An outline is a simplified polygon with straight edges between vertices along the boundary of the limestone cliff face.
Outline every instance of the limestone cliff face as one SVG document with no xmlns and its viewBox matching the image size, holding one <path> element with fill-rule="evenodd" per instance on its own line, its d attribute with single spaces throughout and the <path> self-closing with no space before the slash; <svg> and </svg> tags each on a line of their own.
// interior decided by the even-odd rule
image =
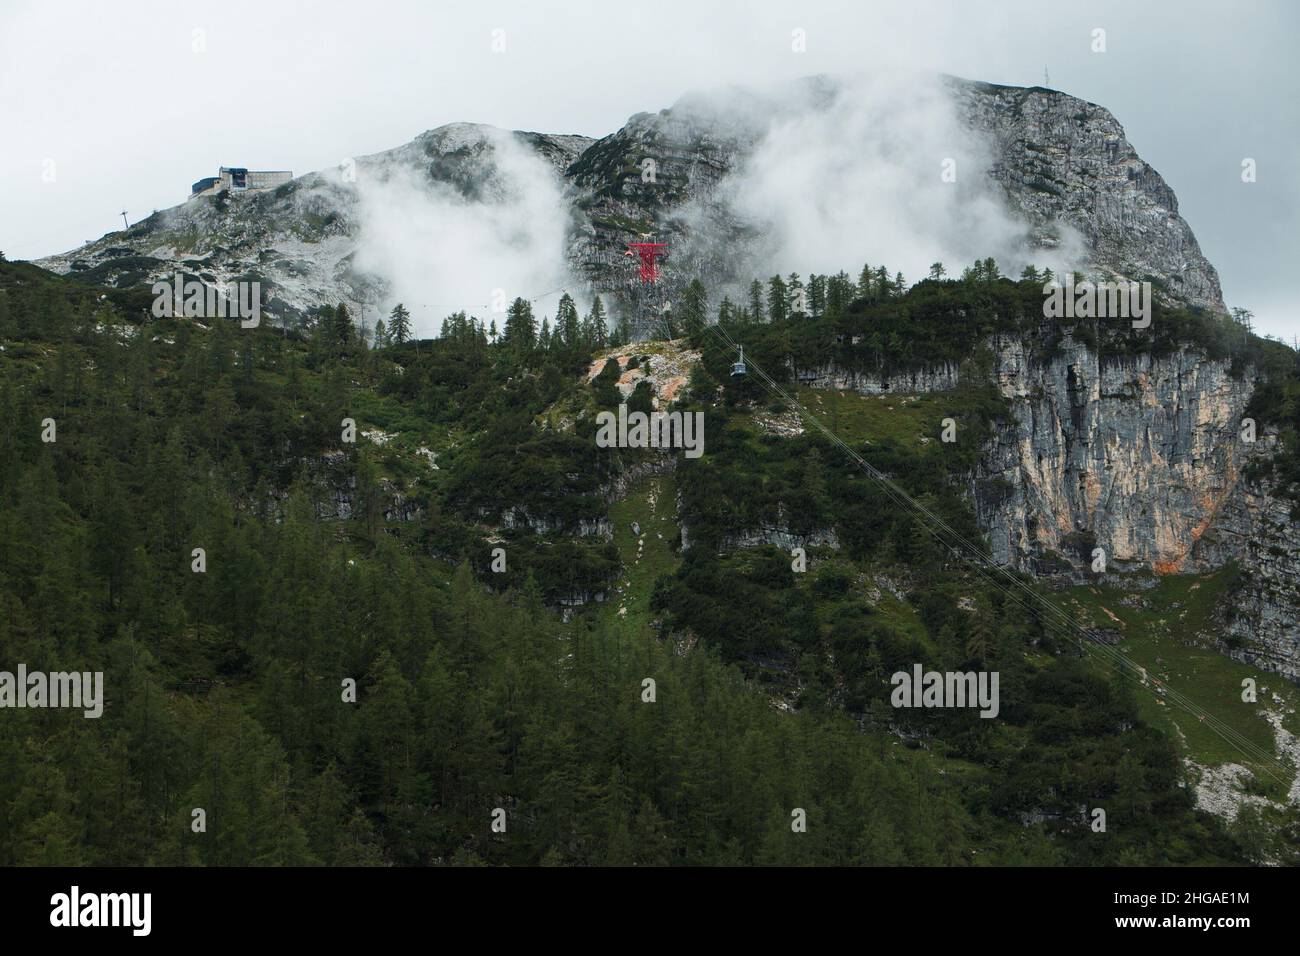
<svg viewBox="0 0 1300 956">
<path fill-rule="evenodd" d="M 1241 423 L 1256 384 L 1252 371 L 1234 377 L 1229 363 L 1186 349 L 1167 355 L 1106 358 L 1066 336 L 1054 354 L 1046 355 L 1020 338 L 993 338 L 986 344 L 994 355 L 993 373 L 1012 413 L 985 446 L 969 486 L 970 498 L 996 561 L 1040 574 L 1089 568 L 1094 547 L 1104 549 L 1109 572 L 1200 573 L 1234 562 L 1240 570 L 1229 606 L 1220 609 L 1221 645 L 1231 656 L 1300 681 L 1300 525 L 1291 518 L 1291 507 L 1266 482 L 1248 477 L 1250 459 L 1274 454 L 1276 437 L 1264 433 L 1254 444 L 1241 440 Z M 828 366 L 798 374 L 809 385 L 877 394 L 885 384 L 888 391 L 944 391 L 956 385 L 956 370 L 946 367 L 916 370 L 892 382 Z"/>
<path fill-rule="evenodd" d="M 1040 245 L 1050 246 L 1059 240 L 1058 224 L 1066 224 L 1081 233 L 1095 266 L 1133 280 L 1161 280 L 1172 298 L 1226 312 L 1217 271 L 1204 257 L 1188 224 L 1179 215 L 1177 197 L 1159 173 L 1137 155 L 1116 118 L 1105 108 L 1053 90 L 1001 86 L 952 80 L 949 85 L 967 124 L 985 134 L 997 151 L 989 175 L 1003 186 L 1008 201 L 1036 226 Z"/>
<path fill-rule="evenodd" d="M 619 257 L 625 243 L 650 234 L 670 245 L 673 257 L 664 264 L 664 281 L 671 298 L 696 275 L 715 290 L 752 277 L 763 264 L 754 224 L 736 212 L 727 190 L 733 176 L 743 173 L 774 119 L 829 110 L 842 117 L 853 114 L 854 86 L 835 77 L 816 76 L 765 95 L 746 91 L 686 96 L 667 111 L 633 116 L 625 127 L 591 145 L 566 172 L 581 214 L 568 251 L 577 272 L 605 291 L 623 293 L 634 305 L 640 302 L 640 287 Z M 1138 156 L 1115 117 L 1102 107 L 1054 90 L 999 86 L 946 76 L 941 83 L 955 119 L 986 147 L 991 159 L 987 172 L 1013 216 L 1027 226 L 1027 247 L 1052 250 L 1066 243 L 1081 267 L 1130 279 L 1152 280 L 1170 300 L 1225 311 L 1217 271 L 1204 257 L 1190 228 L 1180 215 L 1176 195 L 1158 172 Z M 654 182 L 646 182 L 643 165 L 648 157 L 656 163 Z"/>
<path fill-rule="evenodd" d="M 1234 559 L 1241 572 L 1235 585 L 1231 607 L 1223 608 L 1224 643 L 1231 656 L 1300 682 L 1300 524 L 1292 518 L 1290 503 L 1272 494 L 1273 488 L 1267 480 L 1242 480 L 1233 494 L 1229 495 L 1212 526 L 1198 543 L 1196 551 L 1201 561 L 1212 566 Z M 1252 449 L 1251 455 L 1271 455 L 1275 450 L 1276 435 L 1264 435 Z"/>
<path fill-rule="evenodd" d="M 1238 439 L 1241 418 L 1254 388 L 1250 377 L 1233 378 L 1227 361 L 1212 361 L 1186 349 L 1167 356 L 1106 359 L 1067 337 L 1056 355 L 1043 361 L 1018 340 L 993 341 L 998 386 L 1011 405 L 1012 418 L 987 447 L 973 486 L 976 510 L 999 562 L 1031 568 L 1051 550 L 1076 561 L 1088 558 L 1093 547 L 1104 548 L 1109 568 L 1147 567 L 1161 573 L 1198 570 L 1205 565 L 1195 547 L 1234 495 L 1240 495 L 1238 476 L 1246 453 Z"/>
<path fill-rule="evenodd" d="M 814 388 L 829 389 L 875 395 L 891 393 L 909 394 L 950 390 L 956 387 L 959 379 L 959 368 L 954 363 L 896 371 L 890 374 L 861 370 L 847 370 L 830 362 L 814 367 L 791 367 L 792 374 L 799 384 Z"/>
</svg>

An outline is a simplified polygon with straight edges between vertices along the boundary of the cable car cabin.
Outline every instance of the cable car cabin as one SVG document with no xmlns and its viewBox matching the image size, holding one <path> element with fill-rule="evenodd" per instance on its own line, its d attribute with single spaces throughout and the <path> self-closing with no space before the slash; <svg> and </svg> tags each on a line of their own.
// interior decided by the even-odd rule
<svg viewBox="0 0 1300 956">
<path fill-rule="evenodd" d="M 731 373 L 732 377 L 746 375 L 747 371 L 743 355 L 743 346 L 740 346 L 738 358 L 736 362 L 731 365 Z"/>
</svg>

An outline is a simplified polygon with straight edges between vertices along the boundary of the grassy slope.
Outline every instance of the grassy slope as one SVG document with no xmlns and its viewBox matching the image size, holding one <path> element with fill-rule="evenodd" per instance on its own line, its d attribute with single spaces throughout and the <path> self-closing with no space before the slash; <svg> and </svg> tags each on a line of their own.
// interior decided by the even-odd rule
<svg viewBox="0 0 1300 956">
<path fill-rule="evenodd" d="M 871 396 L 850 392 L 806 388 L 799 388 L 797 398 L 806 408 L 839 437 L 851 445 L 863 442 L 874 443 L 889 438 L 906 447 L 917 448 L 940 437 L 942 419 L 954 414 L 952 399 L 942 394 L 909 395 L 895 394 Z"/>
<path fill-rule="evenodd" d="M 679 529 L 675 519 L 676 485 L 671 476 L 645 478 L 633 486 L 626 497 L 610 506 L 609 515 L 614 527 L 614 540 L 624 564 L 613 591 L 601 611 L 609 624 L 629 640 L 644 639 L 652 635 L 650 604 L 655 582 L 659 575 L 671 573 L 680 561 L 671 544 L 678 539 Z M 632 530 L 633 521 L 638 523 L 642 533 L 639 540 Z"/>
<path fill-rule="evenodd" d="M 1147 670 L 1149 677 L 1166 683 L 1268 753 L 1275 753 L 1273 730 L 1262 716 L 1265 707 L 1275 710 L 1274 693 L 1283 699 L 1283 710 L 1295 710 L 1299 694 L 1284 679 L 1230 659 L 1213 645 L 1213 614 L 1217 604 L 1230 599 L 1231 568 L 1208 575 L 1165 576 L 1152 591 L 1131 591 L 1114 586 L 1077 586 L 1055 597 L 1075 611 L 1086 626 L 1116 629 L 1123 635 L 1118 649 Z M 1238 748 L 1183 708 L 1148 691 L 1138 694 L 1143 716 L 1155 725 L 1167 729 L 1194 761 L 1207 767 L 1231 762 L 1245 765 L 1264 781 L 1271 779 Z M 1259 704 L 1242 702 L 1242 679 L 1249 677 L 1257 680 Z M 1270 794 L 1281 797 L 1281 788 L 1271 784 Z M 1294 727 L 1295 715 L 1291 714 L 1283 726 Z"/>
<path fill-rule="evenodd" d="M 1072 607 L 1088 627 L 1119 629 L 1123 637 L 1120 650 L 1143 667 L 1268 753 L 1276 754 L 1272 727 L 1262 718 L 1264 704 L 1274 708 L 1273 694 L 1283 698 L 1282 711 L 1295 711 L 1300 694 L 1283 679 L 1229 659 L 1213 644 L 1213 614 L 1219 603 L 1227 599 L 1232 573 L 1228 568 L 1212 574 L 1165 577 L 1151 592 L 1132 592 L 1121 587 L 1074 587 L 1049 599 Z M 850 444 L 877 442 L 889 438 L 905 446 L 918 447 L 936 439 L 944 417 L 955 414 L 951 400 L 942 394 L 866 396 L 851 392 L 800 388 L 799 399 L 808 410 Z M 1168 731 L 1185 753 L 1198 764 L 1210 766 L 1231 762 L 1246 765 L 1263 780 L 1272 796 L 1281 797 L 1283 790 L 1236 746 L 1181 708 L 1148 692 L 1138 695 L 1144 718 Z M 925 639 L 924 630 L 912 607 L 885 594 L 876 608 L 899 626 Z M 1241 702 L 1241 681 L 1248 676 L 1256 679 L 1261 705 Z M 1293 732 L 1300 730 L 1300 715 L 1286 714 L 1283 725 Z M 854 571 L 875 570 L 853 566 Z"/>
</svg>

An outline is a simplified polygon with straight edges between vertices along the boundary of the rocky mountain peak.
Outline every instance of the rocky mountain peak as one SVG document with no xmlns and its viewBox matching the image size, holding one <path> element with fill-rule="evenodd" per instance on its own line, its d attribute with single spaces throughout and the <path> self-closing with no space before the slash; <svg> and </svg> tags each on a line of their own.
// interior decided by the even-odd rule
<svg viewBox="0 0 1300 956">
<path fill-rule="evenodd" d="M 361 310 L 388 307 L 395 281 L 381 262 L 355 265 L 368 240 L 358 181 L 407 177 L 433 191 L 449 187 L 463 202 L 503 203 L 541 180 L 518 181 L 509 143 L 542 160 L 567 221 L 565 249 L 548 252 L 571 273 L 572 282 L 612 296 L 615 304 L 637 314 L 647 298 L 625 245 L 651 235 L 671 245 L 659 297 L 671 299 L 696 275 L 721 292 L 787 264 L 768 261 L 789 256 L 762 215 L 771 206 L 752 179 L 755 168 L 772 165 L 783 136 L 815 151 L 818 137 L 892 135 L 885 123 L 901 121 L 904 134 L 929 131 L 909 110 L 933 107 L 931 99 L 899 99 L 897 92 L 859 103 L 861 85 L 852 78 L 815 76 L 764 90 L 732 89 L 691 93 L 660 112 L 634 114 L 622 128 L 598 140 L 579 135 L 500 130 L 483 124 L 457 122 L 426 131 L 401 147 L 355 159 L 354 169 L 326 169 L 257 195 L 200 197 L 40 264 L 57 272 L 80 272 L 97 281 L 120 285 L 149 281 L 183 268 L 220 287 L 241 278 L 261 280 L 270 314 L 285 321 L 339 300 Z M 1104 108 L 1054 90 L 1000 86 L 946 77 L 931 85 L 987 157 L 986 182 L 1022 235 L 1025 255 L 1061 253 L 1073 242 L 1082 268 L 1134 279 L 1151 279 L 1171 301 L 1224 310 L 1218 275 L 1203 255 L 1169 185 L 1136 154 L 1116 119 Z M 863 151 L 862 166 L 893 156 L 895 144 L 882 141 Z M 806 183 L 809 201 L 829 202 L 836 184 Z M 863 174 L 837 158 L 829 173 Z"/>
</svg>

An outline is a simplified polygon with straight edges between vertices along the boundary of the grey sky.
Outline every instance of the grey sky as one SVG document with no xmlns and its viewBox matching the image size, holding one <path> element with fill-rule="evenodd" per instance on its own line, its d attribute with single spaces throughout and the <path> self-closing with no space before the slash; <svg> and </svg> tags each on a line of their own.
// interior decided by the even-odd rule
<svg viewBox="0 0 1300 956">
<path fill-rule="evenodd" d="M 120 227 L 124 207 L 132 221 L 184 200 L 192 182 L 225 164 L 306 172 L 402 144 L 424 130 L 461 119 L 523 129 L 601 136 L 618 129 L 633 112 L 659 110 L 691 88 L 907 65 L 1006 84 L 1041 85 L 1046 65 L 1053 87 L 1100 104 L 1114 112 L 1137 150 L 1172 186 L 1205 254 L 1220 271 L 1227 304 L 1253 309 L 1258 330 L 1287 338 L 1300 335 L 1300 295 L 1292 279 L 1298 249 L 1300 112 L 1293 45 L 1300 35 L 1300 6 L 1289 2 L 1018 3 L 679 2 L 311 2 L 4 2 L 0 12 L 0 246 L 10 258 L 31 258 L 68 249 Z M 1258 161 L 1258 182 L 1240 181 L 1244 157 Z M 1091 52 L 1091 31 L 1106 29 L 1107 53 Z M 806 30 L 807 51 L 791 52 L 791 30 Z M 494 29 L 505 30 L 505 52 L 492 52 Z M 203 31 L 204 52 L 195 52 L 195 30 Z"/>
</svg>

